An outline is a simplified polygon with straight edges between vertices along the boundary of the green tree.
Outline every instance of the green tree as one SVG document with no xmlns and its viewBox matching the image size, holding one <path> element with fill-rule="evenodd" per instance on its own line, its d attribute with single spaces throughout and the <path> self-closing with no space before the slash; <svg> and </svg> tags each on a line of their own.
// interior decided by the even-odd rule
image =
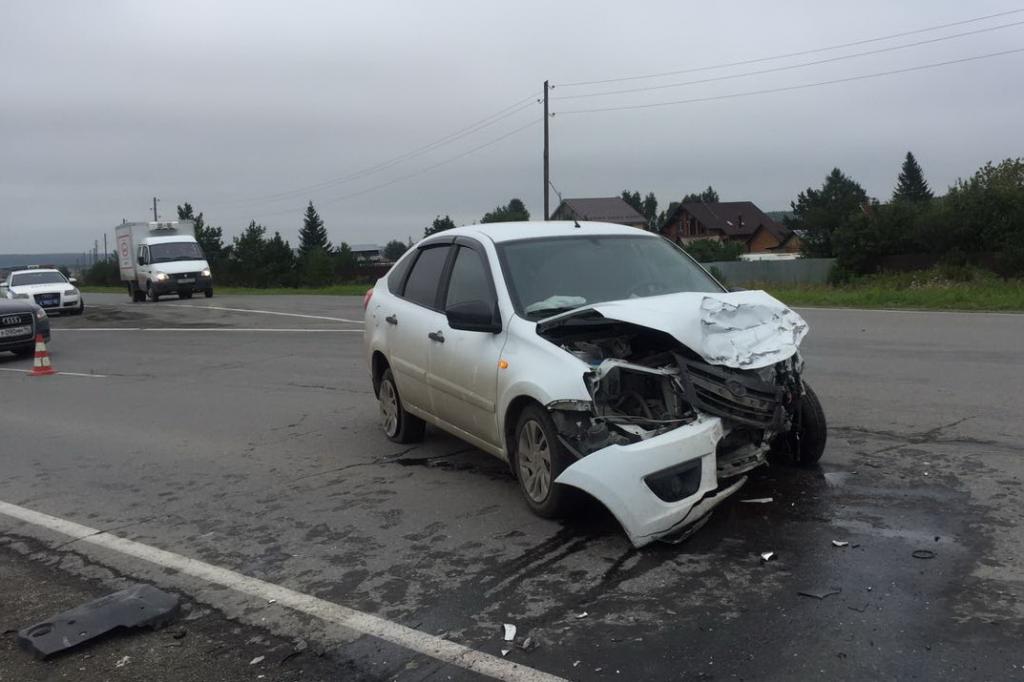
<svg viewBox="0 0 1024 682">
<path fill-rule="evenodd" d="M 431 226 L 424 228 L 424 237 L 446 230 L 455 228 L 456 226 L 450 217 L 447 215 L 442 218 L 438 215 L 432 222 Z"/>
<path fill-rule="evenodd" d="M 230 249 L 224 245 L 222 228 L 206 225 L 203 212 L 196 214 L 192 206 L 189 202 L 177 206 L 178 220 L 191 220 L 194 224 L 194 235 L 212 269 L 216 271 L 228 258 Z"/>
<path fill-rule="evenodd" d="M 307 253 L 299 258 L 299 280 L 302 285 L 310 287 L 320 287 L 328 285 L 333 281 L 336 267 L 335 259 L 332 254 L 321 248 L 311 248 Z"/>
<path fill-rule="evenodd" d="M 784 219 L 786 226 L 793 230 L 800 230 L 804 254 L 813 257 L 831 257 L 835 255 L 832 238 L 835 231 L 856 216 L 868 199 L 866 192 L 859 184 L 845 175 L 838 168 L 834 168 L 828 176 L 820 189 L 808 188 L 799 194 L 796 201 L 791 202 L 793 217 Z"/>
<path fill-rule="evenodd" d="M 386 261 L 396 261 L 404 254 L 408 247 L 401 240 L 391 240 L 384 246 L 382 254 Z"/>
<path fill-rule="evenodd" d="M 231 267 L 233 281 L 242 286 L 262 288 L 268 286 L 266 275 L 266 241 L 265 237 L 266 229 L 253 220 L 243 232 L 233 240 Z"/>
<path fill-rule="evenodd" d="M 334 273 L 337 280 L 345 282 L 350 281 L 355 277 L 357 271 L 358 265 L 357 259 L 350 246 L 345 242 L 341 242 L 334 253 Z"/>
<path fill-rule="evenodd" d="M 288 241 L 283 239 L 279 232 L 275 231 L 274 236 L 265 242 L 263 253 L 266 287 L 293 287 L 297 285 L 295 268 L 296 264 L 295 255 Z"/>
<path fill-rule="evenodd" d="M 712 203 L 720 202 L 719 195 L 710 184 L 706 189 L 701 192 L 688 194 L 683 197 L 682 203 L 693 203 L 697 202 Z"/>
<path fill-rule="evenodd" d="M 299 233 L 300 242 L 298 249 L 300 259 L 314 250 L 322 250 L 325 254 L 332 251 L 332 246 L 328 238 L 328 234 L 323 221 L 316 210 L 311 200 L 304 213 L 303 226 Z"/>
<path fill-rule="evenodd" d="M 893 195 L 893 201 L 923 202 L 933 198 L 933 194 L 924 177 L 923 171 L 912 153 L 908 151 L 904 160 Z"/>
<path fill-rule="evenodd" d="M 621 194 L 621 198 L 645 218 L 647 222 L 647 229 L 651 230 L 656 229 L 658 222 L 658 214 L 657 210 L 658 202 L 653 192 L 650 192 L 642 198 L 640 193 L 636 191 L 623 190 Z"/>
<path fill-rule="evenodd" d="M 511 222 L 514 221 L 528 221 L 530 218 L 530 214 L 521 200 L 517 198 L 512 198 L 507 205 L 501 206 L 487 213 L 480 219 L 479 223 Z"/>
<path fill-rule="evenodd" d="M 745 249 L 743 244 L 735 241 L 724 241 L 713 239 L 701 239 L 688 242 L 682 248 L 700 263 L 738 260 Z"/>
</svg>

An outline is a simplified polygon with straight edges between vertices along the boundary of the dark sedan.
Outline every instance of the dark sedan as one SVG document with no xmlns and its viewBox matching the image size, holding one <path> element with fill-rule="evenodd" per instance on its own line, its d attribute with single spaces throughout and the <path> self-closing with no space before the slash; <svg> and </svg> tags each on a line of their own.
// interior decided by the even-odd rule
<svg viewBox="0 0 1024 682">
<path fill-rule="evenodd" d="M 28 300 L 14 299 L 16 300 L 0 300 L 0 351 L 10 351 L 20 356 L 27 356 L 34 354 L 36 334 L 42 334 L 47 342 L 50 337 L 50 326 L 47 314 L 41 307 Z"/>
</svg>

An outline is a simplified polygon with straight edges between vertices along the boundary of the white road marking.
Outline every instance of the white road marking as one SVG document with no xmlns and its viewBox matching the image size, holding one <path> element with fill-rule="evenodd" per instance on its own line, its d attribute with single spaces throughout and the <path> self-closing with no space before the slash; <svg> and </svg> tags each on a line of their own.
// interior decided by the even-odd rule
<svg viewBox="0 0 1024 682">
<path fill-rule="evenodd" d="M 106 532 L 0 500 L 0 513 L 14 519 L 70 537 L 72 542 L 86 543 L 167 568 L 203 581 L 220 585 L 267 603 L 274 601 L 280 605 L 342 627 L 389 642 L 446 663 L 496 679 L 512 682 L 566 682 L 562 678 L 413 629 L 372 614 L 360 611 L 178 554 L 116 536 Z"/>
<path fill-rule="evenodd" d="M 57 375 L 84 377 L 93 378 L 108 378 L 108 375 L 71 372 L 59 372 L 58 370 Z M 32 370 L 13 368 L 0 368 L 0 371 L 24 373 L 29 374 Z"/>
<path fill-rule="evenodd" d="M 182 328 L 164 327 L 123 327 L 119 328 L 99 327 L 95 328 L 85 327 L 63 328 L 59 332 L 77 331 L 114 332 L 122 331 L 149 332 L 284 332 L 319 333 L 363 333 L 363 329 L 327 329 L 305 328 L 227 328 L 213 327 L 199 328 L 187 327 Z"/>
<path fill-rule="evenodd" d="M 288 313 L 283 312 L 225 307 L 205 305 L 171 304 L 195 309 L 200 309 L 217 310 L 272 315 L 285 316 L 310 319 L 316 319 L 334 321 L 349 323 L 362 324 L 364 320 L 356 320 L 326 316 L 304 314 Z"/>
</svg>

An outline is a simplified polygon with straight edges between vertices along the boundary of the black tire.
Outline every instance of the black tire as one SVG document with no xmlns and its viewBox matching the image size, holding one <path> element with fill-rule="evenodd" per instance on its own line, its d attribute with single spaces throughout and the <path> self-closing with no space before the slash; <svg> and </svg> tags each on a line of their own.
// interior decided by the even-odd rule
<svg viewBox="0 0 1024 682">
<path fill-rule="evenodd" d="M 568 453 L 558 438 L 557 431 L 549 414 L 540 405 L 528 405 L 521 413 L 517 421 L 512 442 L 509 446 L 513 457 L 513 469 L 528 507 L 537 515 L 546 518 L 566 516 L 580 498 L 575 488 L 554 483 L 555 479 L 573 462 L 572 456 Z M 534 440 L 538 436 L 542 437 L 547 456 L 546 463 L 542 454 L 528 457 L 521 447 Z M 541 444 L 534 442 L 535 447 Z"/>
<path fill-rule="evenodd" d="M 134 281 L 129 284 L 129 291 L 133 302 L 137 303 L 140 302 L 144 302 L 146 298 L 146 292 L 142 291 Z"/>
<path fill-rule="evenodd" d="M 160 296 L 156 291 L 151 282 L 147 288 L 148 299 L 152 302 L 157 302 Z"/>
<path fill-rule="evenodd" d="M 773 459 L 781 459 L 800 466 L 810 466 L 816 464 L 823 456 L 827 440 L 827 423 L 821 403 L 810 385 L 803 382 L 804 393 L 800 403 L 793 427 L 789 433 L 779 435 L 772 447 Z"/>
<path fill-rule="evenodd" d="M 382 374 L 378 391 L 378 396 L 383 429 L 388 439 L 394 442 L 404 444 L 418 442 L 423 439 L 425 430 L 425 421 L 407 412 L 403 407 L 396 383 L 389 367 Z"/>
<path fill-rule="evenodd" d="M 80 304 L 77 308 L 72 311 L 72 314 L 77 315 L 82 315 L 85 309 L 84 300 L 80 300 Z"/>
<path fill-rule="evenodd" d="M 211 288 L 204 291 L 204 296 L 207 298 L 212 298 L 213 296 L 213 289 Z"/>
</svg>

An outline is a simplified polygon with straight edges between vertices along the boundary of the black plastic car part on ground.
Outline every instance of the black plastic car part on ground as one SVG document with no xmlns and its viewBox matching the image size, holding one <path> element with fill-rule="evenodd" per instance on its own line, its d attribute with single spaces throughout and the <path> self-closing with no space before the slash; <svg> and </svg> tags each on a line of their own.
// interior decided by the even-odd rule
<svg viewBox="0 0 1024 682">
<path fill-rule="evenodd" d="M 33 351 L 36 334 L 41 334 L 49 341 L 50 333 L 49 321 L 44 312 L 40 318 L 41 308 L 27 299 L 15 299 L 13 300 L 0 300 L 0 351 L 10 351 L 20 354 L 27 354 Z"/>
</svg>

